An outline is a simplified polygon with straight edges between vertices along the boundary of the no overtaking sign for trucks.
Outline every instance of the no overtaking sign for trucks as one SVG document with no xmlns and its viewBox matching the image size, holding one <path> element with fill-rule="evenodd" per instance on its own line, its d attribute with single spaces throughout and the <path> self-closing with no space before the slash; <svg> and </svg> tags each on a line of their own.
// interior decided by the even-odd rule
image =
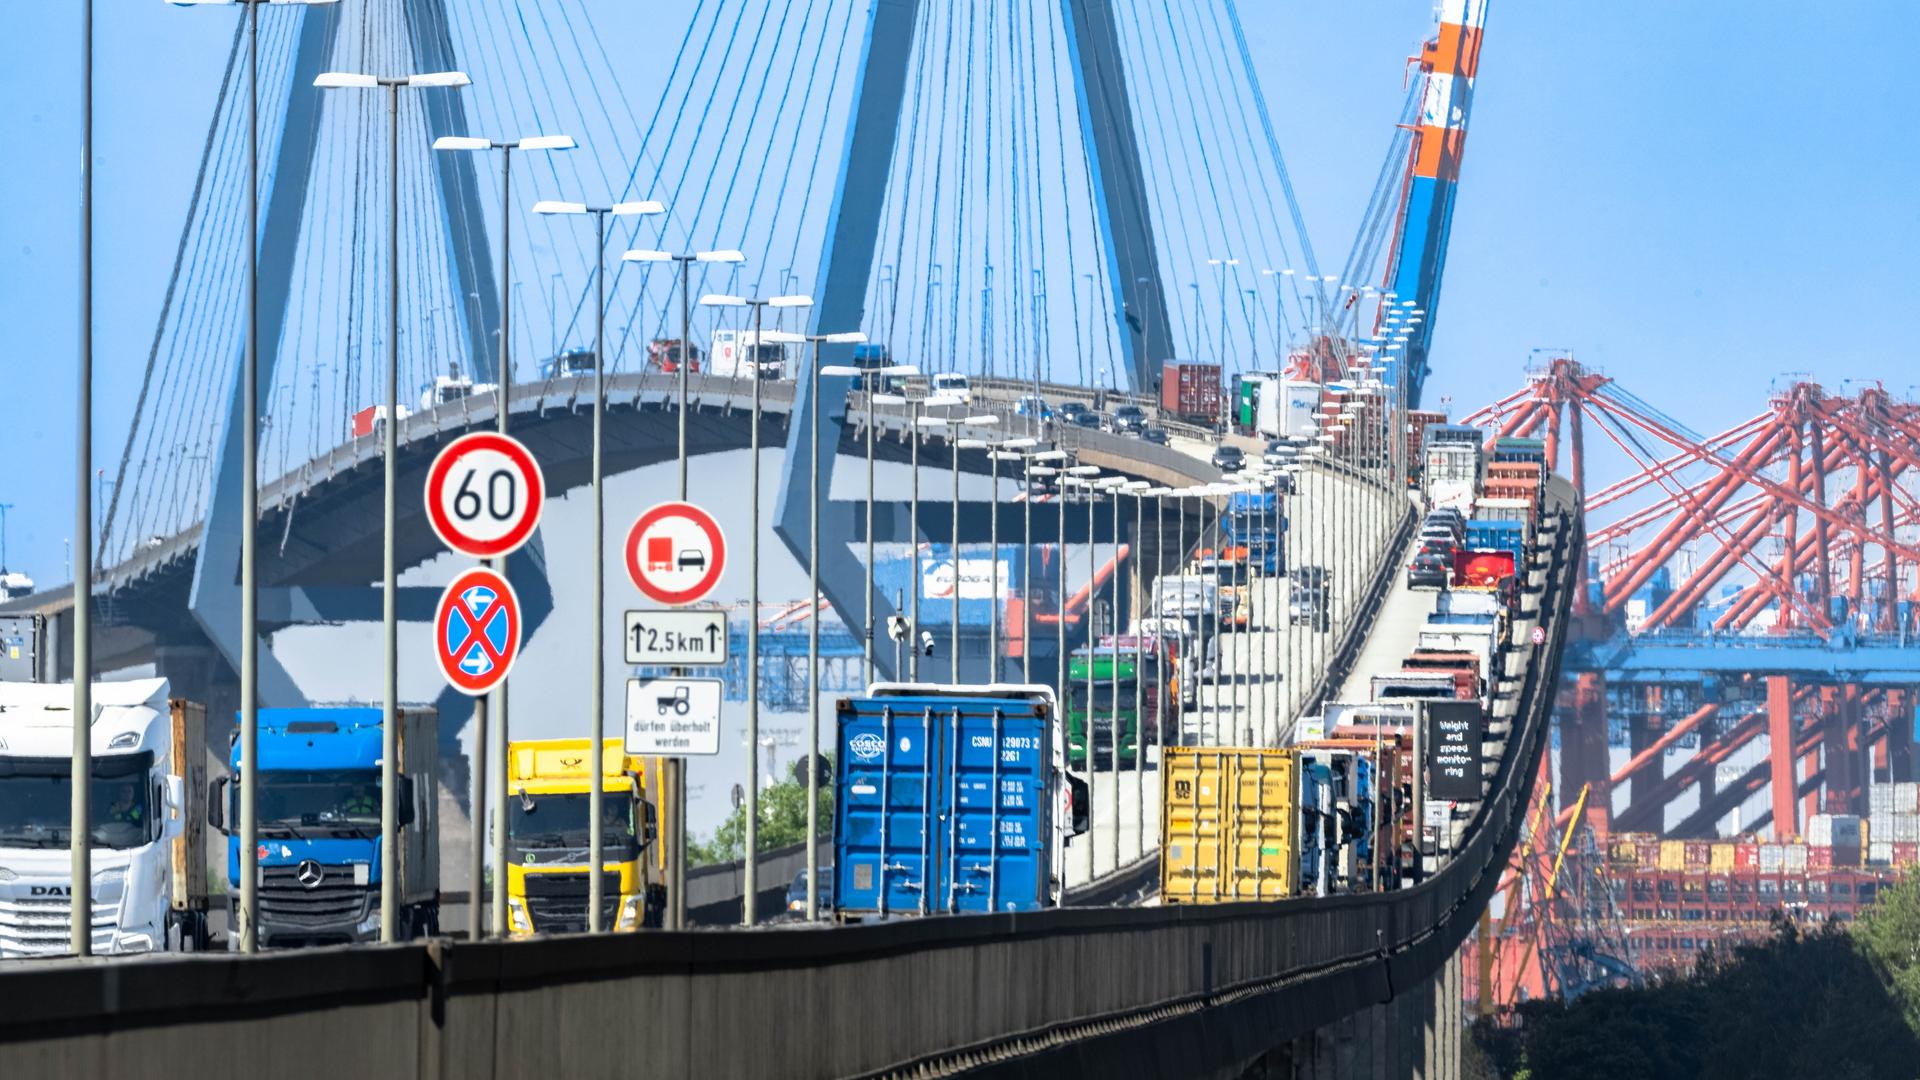
<svg viewBox="0 0 1920 1080">
<path fill-rule="evenodd" d="M 725 565 L 726 547 L 723 535 L 715 519 L 700 507 L 681 502 L 659 503 L 642 514 L 630 529 L 625 544 L 625 559 L 629 575 L 638 589 L 655 602 L 675 607 L 695 603 L 708 595 L 717 584 Z"/>
</svg>

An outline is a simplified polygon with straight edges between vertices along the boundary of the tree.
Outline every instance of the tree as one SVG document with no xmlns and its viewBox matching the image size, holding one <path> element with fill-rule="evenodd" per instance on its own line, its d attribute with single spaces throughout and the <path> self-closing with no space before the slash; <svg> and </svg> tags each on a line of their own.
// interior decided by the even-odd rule
<svg viewBox="0 0 1920 1080">
<path fill-rule="evenodd" d="M 1911 868 L 1895 886 L 1880 893 L 1875 903 L 1861 918 L 1854 931 L 1856 939 L 1901 1003 L 1907 1025 L 1920 1035 L 1920 868 Z"/>
<path fill-rule="evenodd" d="M 804 842 L 806 838 L 806 786 L 803 782 L 781 781 L 763 788 L 760 794 L 756 846 L 761 852 Z M 745 803 L 733 811 L 708 842 L 692 842 L 689 847 L 690 863 L 696 865 L 729 862 L 745 858 Z M 822 839 L 831 837 L 833 817 L 833 790 L 830 782 L 821 785 L 819 792 L 819 820 Z"/>
</svg>

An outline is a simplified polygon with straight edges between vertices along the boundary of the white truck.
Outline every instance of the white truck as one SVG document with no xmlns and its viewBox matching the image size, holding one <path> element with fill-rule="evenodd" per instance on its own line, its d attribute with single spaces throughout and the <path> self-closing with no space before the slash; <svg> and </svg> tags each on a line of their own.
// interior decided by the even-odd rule
<svg viewBox="0 0 1920 1080">
<path fill-rule="evenodd" d="M 717 329 L 713 332 L 711 340 L 711 372 L 722 377 L 752 378 L 757 367 L 760 379 L 778 380 L 786 377 L 789 371 L 787 345 L 775 338 L 776 331 L 769 329 L 764 332 L 762 341 L 750 330 Z"/>
<path fill-rule="evenodd" d="M 90 798 L 92 949 L 99 955 L 205 948 L 207 938 L 208 879 L 204 831 L 195 792 L 204 791 L 207 769 L 204 707 L 169 698 L 167 679 L 96 683 L 92 691 Z M 72 686 L 56 684 L 0 683 L 0 958 L 58 955 L 69 951 L 72 888 L 70 853 L 73 737 Z"/>
<path fill-rule="evenodd" d="M 1271 373 L 1242 375 L 1243 380 L 1257 383 L 1254 406 L 1254 430 L 1263 438 L 1296 441 L 1311 440 L 1316 434 L 1323 389 L 1322 384 Z"/>
</svg>

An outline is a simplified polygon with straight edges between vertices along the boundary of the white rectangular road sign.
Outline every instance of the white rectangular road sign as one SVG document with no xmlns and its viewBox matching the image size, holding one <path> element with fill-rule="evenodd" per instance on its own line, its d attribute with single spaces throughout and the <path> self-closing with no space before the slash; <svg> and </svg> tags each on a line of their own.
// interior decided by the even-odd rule
<svg viewBox="0 0 1920 1080">
<path fill-rule="evenodd" d="M 728 660 L 728 633 L 726 612 L 710 610 L 672 609 L 668 610 L 628 610 L 625 619 L 625 661 L 630 664 L 658 666 L 720 665 Z"/>
<path fill-rule="evenodd" d="M 718 754 L 721 708 L 723 697 L 721 679 L 672 678 L 628 679 L 624 749 L 629 754 L 653 756 L 709 756 Z"/>
</svg>

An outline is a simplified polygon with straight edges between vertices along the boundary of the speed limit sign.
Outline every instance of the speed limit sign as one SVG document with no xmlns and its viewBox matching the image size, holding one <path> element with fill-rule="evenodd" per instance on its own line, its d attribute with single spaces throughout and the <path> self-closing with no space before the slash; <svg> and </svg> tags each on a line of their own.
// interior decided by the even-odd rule
<svg viewBox="0 0 1920 1080">
<path fill-rule="evenodd" d="M 537 462 L 521 443 L 503 434 L 479 431 L 459 437 L 442 449 L 434 460 L 425 484 L 425 502 L 430 523 L 442 542 L 457 552 L 483 559 L 507 554 L 524 544 L 537 526 L 544 500 L 544 481 Z"/>
</svg>

